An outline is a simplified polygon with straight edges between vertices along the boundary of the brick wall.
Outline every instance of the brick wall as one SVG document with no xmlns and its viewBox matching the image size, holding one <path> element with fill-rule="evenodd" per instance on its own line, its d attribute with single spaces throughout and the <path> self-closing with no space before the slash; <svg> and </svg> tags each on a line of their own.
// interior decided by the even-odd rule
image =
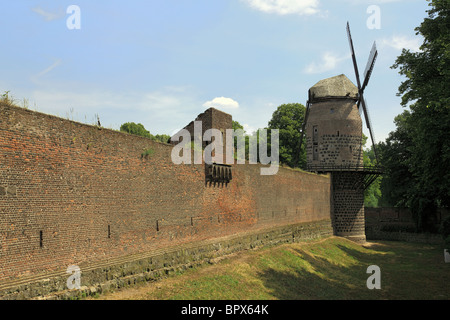
<svg viewBox="0 0 450 320">
<path fill-rule="evenodd" d="M 98 127 L 87 125 L 24 109 L 0 104 L 0 281 L 57 270 L 65 270 L 68 266 L 106 261 L 120 257 L 177 245 L 253 230 L 302 222 L 330 220 L 330 180 L 328 176 L 322 176 L 281 168 L 276 176 L 261 176 L 259 165 L 233 165 L 233 181 L 226 185 L 205 183 L 205 165 L 174 165 L 171 161 L 172 146 L 152 141 L 148 139 Z"/>
<path fill-rule="evenodd" d="M 210 129 L 216 129 L 220 131 L 222 138 L 222 148 L 216 147 L 212 150 L 211 155 L 218 163 L 223 164 L 227 162 L 225 156 L 226 154 L 227 138 L 226 129 L 232 129 L 232 116 L 214 108 L 209 108 L 197 116 L 194 121 L 191 121 L 188 125 L 183 128 L 189 132 L 191 139 L 191 143 L 198 139 L 199 143 L 203 149 L 215 140 L 215 136 L 212 136 L 209 142 L 205 137 L 205 132 Z M 171 137 L 169 142 L 174 146 L 183 141 L 183 137 L 178 137 L 178 132 L 175 137 Z M 195 126 L 195 122 L 200 123 L 201 131 L 196 132 Z"/>
<path fill-rule="evenodd" d="M 432 218 L 435 224 L 435 233 L 428 232 L 422 233 L 417 232 L 415 222 L 411 210 L 407 208 L 384 207 L 376 208 L 365 207 L 365 216 L 366 224 L 365 228 L 367 239 L 372 240 L 402 241 L 435 244 L 443 244 L 443 236 L 438 232 L 442 223 L 450 214 L 449 210 L 444 208 L 438 209 L 435 217 Z"/>
<path fill-rule="evenodd" d="M 178 273 L 205 263 L 213 263 L 216 259 L 239 251 L 248 250 L 259 247 L 321 239 L 333 235 L 329 220 L 323 221 L 300 223 L 243 232 L 228 236 L 178 245 L 134 255 L 112 259 L 101 264 L 87 265 L 82 264 L 78 266 L 81 271 L 80 288 L 75 290 L 69 290 L 66 285 L 68 276 L 65 270 L 53 273 L 51 277 L 47 274 L 40 277 L 35 277 L 22 278 L 20 282 L 15 281 L 0 283 L 0 300 L 24 300 L 36 298 L 53 300 L 58 299 L 70 299 L 98 293 L 102 293 L 147 281 L 156 281 L 167 275 Z"/>
<path fill-rule="evenodd" d="M 416 223 L 412 211 L 408 208 L 389 207 L 371 208 L 365 208 L 365 226 L 367 238 L 373 240 L 396 240 L 435 243 L 442 243 L 443 239 L 440 231 L 443 221 L 450 216 L 450 211 L 445 208 L 438 208 L 434 216 L 428 217 L 429 221 L 429 228 L 428 232 L 422 233 L 417 232 Z"/>
</svg>

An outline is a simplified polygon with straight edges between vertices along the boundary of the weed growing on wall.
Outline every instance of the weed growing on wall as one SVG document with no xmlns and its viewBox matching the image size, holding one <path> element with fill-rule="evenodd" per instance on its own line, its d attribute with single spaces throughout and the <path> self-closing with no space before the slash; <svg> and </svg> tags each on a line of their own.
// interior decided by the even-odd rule
<svg viewBox="0 0 450 320">
<path fill-rule="evenodd" d="M 141 159 L 142 158 L 148 159 L 148 157 L 153 155 L 155 152 L 155 150 L 154 149 L 150 147 L 151 148 L 146 149 L 141 155 Z"/>
</svg>

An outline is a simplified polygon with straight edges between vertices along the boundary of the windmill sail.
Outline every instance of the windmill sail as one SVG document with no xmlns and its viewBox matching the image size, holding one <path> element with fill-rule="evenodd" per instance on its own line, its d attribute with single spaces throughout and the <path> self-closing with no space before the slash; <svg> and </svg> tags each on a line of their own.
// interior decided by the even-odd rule
<svg viewBox="0 0 450 320">
<path fill-rule="evenodd" d="M 376 144 L 374 132 L 372 128 L 372 126 L 369 113 L 368 111 L 367 104 L 366 100 L 362 97 L 362 108 L 364 112 L 365 119 L 367 128 L 368 128 L 372 143 L 374 153 L 376 161 L 377 161 L 378 164 L 378 158 L 376 150 Z"/>
<path fill-rule="evenodd" d="M 361 89 L 364 90 L 368 83 L 373 70 L 376 59 L 378 55 L 378 52 L 376 47 L 376 43 L 374 41 L 374 43 L 371 50 L 364 74 L 364 81 Z"/>
<path fill-rule="evenodd" d="M 347 22 L 347 33 L 350 47 L 352 56 L 352 59 L 354 67 L 356 78 L 359 91 L 360 89 L 361 91 L 361 86 L 359 73 L 357 64 L 356 57 L 355 53 L 352 39 L 351 35 L 349 22 Z M 358 106 L 359 108 L 359 103 Z"/>
<path fill-rule="evenodd" d="M 298 151 L 299 155 L 301 151 L 302 142 L 303 144 L 303 139 L 305 132 L 307 122 L 309 114 L 310 108 L 310 102 L 308 101 L 307 100 L 306 107 L 305 115 L 303 123 L 302 128 L 300 139 L 300 142 Z"/>
<path fill-rule="evenodd" d="M 359 92 L 359 96 L 357 104 L 359 110 L 361 115 L 361 109 L 363 111 L 367 127 L 368 127 L 372 143 L 375 157 L 378 164 L 378 159 L 376 151 L 375 139 L 369 115 L 366 101 L 365 101 L 363 92 L 366 87 L 368 83 L 373 70 L 376 59 L 378 54 L 375 41 L 371 50 L 364 74 L 364 81 L 361 87 L 361 83 L 354 48 L 350 30 L 349 22 L 347 22 L 347 32 L 353 63 L 354 68 Z M 362 105 L 362 108 L 359 107 Z"/>
</svg>

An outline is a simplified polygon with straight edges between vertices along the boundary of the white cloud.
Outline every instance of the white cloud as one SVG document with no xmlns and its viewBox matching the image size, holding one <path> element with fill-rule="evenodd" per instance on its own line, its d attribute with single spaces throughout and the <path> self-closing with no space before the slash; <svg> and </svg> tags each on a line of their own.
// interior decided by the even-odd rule
<svg viewBox="0 0 450 320">
<path fill-rule="evenodd" d="M 245 134 L 251 135 L 258 130 L 254 127 L 247 124 L 243 124 L 243 130 L 247 133 Z"/>
<path fill-rule="evenodd" d="M 182 106 L 182 101 L 177 97 L 172 95 L 168 95 L 165 93 L 156 91 L 154 92 L 148 93 L 144 95 L 141 102 L 137 104 L 137 108 L 138 107 L 143 110 L 156 109 L 165 109 L 174 107 L 178 107 Z"/>
<path fill-rule="evenodd" d="M 113 110 L 127 110 L 139 112 L 167 113 L 171 111 L 178 110 L 183 106 L 185 102 L 190 100 L 190 98 L 182 95 L 176 95 L 160 90 L 156 90 L 152 92 L 136 93 L 122 93 L 110 91 L 96 90 L 88 90 L 79 88 L 73 91 L 64 90 L 40 89 L 33 91 L 32 95 L 32 99 L 38 102 L 38 104 L 53 110 L 63 110 L 70 106 L 76 105 L 78 109 L 87 112 L 94 110 L 104 109 Z"/>
<path fill-rule="evenodd" d="M 202 105 L 206 108 L 226 109 L 235 109 L 239 108 L 239 103 L 234 100 L 230 98 L 222 97 L 218 97 L 210 101 L 208 101 Z"/>
<path fill-rule="evenodd" d="M 62 59 L 57 59 L 53 64 L 35 76 L 36 77 L 40 77 L 46 74 L 52 70 L 62 64 Z"/>
<path fill-rule="evenodd" d="M 38 111 L 89 124 L 96 123 L 95 113 L 99 115 L 103 126 L 118 129 L 123 122 L 141 122 L 152 134 L 161 133 L 167 134 L 189 123 L 190 119 L 196 115 L 199 103 L 191 93 L 182 92 L 177 94 L 172 90 L 164 88 L 146 92 L 123 92 L 94 88 L 80 87 L 76 85 L 71 89 L 56 85 L 52 88 L 43 85 L 38 89 L 24 96 L 28 97 L 33 110 Z"/>
<path fill-rule="evenodd" d="M 408 2 L 405 0 L 341 0 L 341 2 L 345 2 L 349 3 L 353 5 L 369 5 L 382 4 L 398 2 Z"/>
<path fill-rule="evenodd" d="M 43 17 L 46 21 L 51 21 L 60 19 L 64 17 L 65 15 L 64 11 L 61 9 L 57 11 L 59 12 L 54 13 L 43 10 L 41 7 L 35 7 L 37 8 L 32 8 L 31 10 L 36 13 Z"/>
<path fill-rule="evenodd" d="M 246 2 L 253 8 L 267 13 L 275 13 L 281 15 L 291 14 L 308 15 L 313 15 L 319 13 L 319 0 L 243 0 Z"/>
<path fill-rule="evenodd" d="M 336 68 L 339 62 L 344 60 L 348 58 L 349 57 L 339 57 L 332 53 L 328 52 L 327 52 L 322 55 L 322 60 L 320 63 L 314 62 L 310 63 L 305 69 L 304 72 L 308 74 L 316 74 L 325 72 L 330 71 Z"/>
<path fill-rule="evenodd" d="M 393 35 L 392 37 L 387 39 L 385 38 L 380 41 L 381 46 L 386 46 L 391 47 L 397 50 L 402 50 L 403 48 L 408 49 L 412 51 L 417 52 L 420 50 L 421 42 L 422 39 L 420 37 L 410 38 L 406 37 L 408 36 L 400 35 Z"/>
<path fill-rule="evenodd" d="M 84 111 L 96 110 L 98 108 L 103 108 L 116 109 L 121 108 L 127 100 L 112 92 L 77 92 L 71 91 L 38 89 L 32 92 L 32 99 L 36 101 L 39 107 L 45 108 L 51 110 L 66 111 L 71 106 L 75 105 Z"/>
</svg>

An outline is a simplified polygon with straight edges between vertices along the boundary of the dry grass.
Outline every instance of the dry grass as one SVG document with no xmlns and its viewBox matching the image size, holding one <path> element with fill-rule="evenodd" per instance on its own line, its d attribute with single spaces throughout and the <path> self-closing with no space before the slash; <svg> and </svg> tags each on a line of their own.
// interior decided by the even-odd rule
<svg viewBox="0 0 450 320">
<path fill-rule="evenodd" d="M 450 291 L 447 285 L 450 281 L 450 264 L 444 264 L 443 250 L 440 246 L 395 242 L 376 242 L 362 246 L 340 238 L 329 238 L 324 241 L 308 243 L 300 243 L 244 252 L 226 258 L 216 264 L 202 267 L 159 281 L 102 295 L 97 299 L 114 300 L 270 300 L 305 300 L 310 299 L 333 300 L 368 300 L 391 299 L 395 300 L 418 299 L 450 299 Z M 371 265 L 378 265 L 381 270 L 381 290 L 369 290 L 365 284 L 369 276 L 366 269 Z"/>
</svg>

